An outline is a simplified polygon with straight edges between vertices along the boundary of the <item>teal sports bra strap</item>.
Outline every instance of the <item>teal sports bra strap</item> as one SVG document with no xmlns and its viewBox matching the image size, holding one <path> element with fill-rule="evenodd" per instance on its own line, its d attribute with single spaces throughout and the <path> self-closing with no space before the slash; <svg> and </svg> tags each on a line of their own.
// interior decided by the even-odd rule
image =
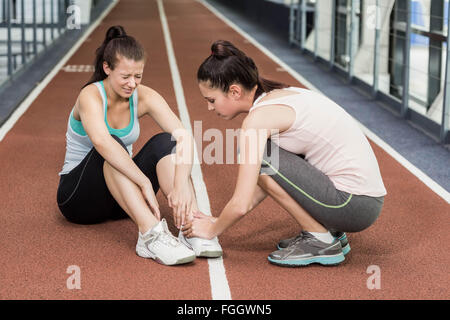
<svg viewBox="0 0 450 320">
<path fill-rule="evenodd" d="M 134 100 L 136 93 L 137 95 L 136 89 L 133 95 L 129 98 L 130 114 L 130 120 L 128 125 L 124 128 L 119 129 L 111 128 L 108 123 L 107 118 L 107 100 L 106 91 L 104 87 L 103 81 L 99 81 L 101 89 L 100 91 L 102 98 L 103 102 L 104 116 L 104 120 L 110 133 L 119 136 L 117 137 L 122 137 L 128 135 L 131 131 L 134 125 L 135 111 Z M 85 131 L 81 121 L 75 119 L 73 115 L 73 108 L 70 114 L 70 125 L 73 131 L 79 135 L 86 136 L 87 134 Z"/>
</svg>

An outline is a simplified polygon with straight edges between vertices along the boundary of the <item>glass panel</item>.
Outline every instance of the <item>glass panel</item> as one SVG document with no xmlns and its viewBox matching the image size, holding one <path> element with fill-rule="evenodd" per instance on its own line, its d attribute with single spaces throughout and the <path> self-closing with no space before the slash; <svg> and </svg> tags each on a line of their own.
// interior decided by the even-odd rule
<svg viewBox="0 0 450 320">
<path fill-rule="evenodd" d="M 429 61 L 429 38 L 418 34 L 412 34 L 411 39 L 410 64 L 410 100 L 409 107 L 414 110 L 422 114 L 426 113 L 427 107 L 426 109 L 428 90 L 428 83 L 429 77 L 428 73 Z"/>
<path fill-rule="evenodd" d="M 394 14 L 394 9 L 395 1 L 393 0 L 385 1 L 381 0 L 379 3 L 379 12 L 380 16 L 379 20 L 380 28 L 380 49 L 378 57 L 379 61 L 378 83 L 379 91 L 389 95 L 391 92 L 391 67 L 393 59 L 391 57 L 391 43 L 393 36 L 393 31 L 391 30 L 392 18 Z"/>
<path fill-rule="evenodd" d="M 349 19 L 347 18 L 348 6 L 348 0 L 336 0 L 335 25 L 335 63 L 340 66 L 347 70 L 348 66 L 349 59 L 348 50 L 348 29 Z"/>
<path fill-rule="evenodd" d="M 428 99 L 429 77 L 430 39 L 426 36 L 420 34 L 419 31 L 430 32 L 430 18 L 431 0 L 413 0 L 411 3 L 411 21 L 412 31 L 411 35 L 410 68 L 410 96 L 409 107 L 414 110 L 422 114 L 426 114 Z"/>
<path fill-rule="evenodd" d="M 360 30 L 359 35 L 355 38 L 360 41 L 356 42 L 357 47 L 355 53 L 354 71 L 356 77 L 370 85 L 373 85 L 374 62 L 375 52 L 375 42 L 376 20 L 376 16 L 377 12 L 376 7 L 376 0 L 365 0 L 360 4 L 361 6 L 360 14 L 357 15 L 359 24 L 358 30 Z"/>
<path fill-rule="evenodd" d="M 314 52 L 315 40 L 315 31 L 314 18 L 316 7 L 316 1 L 311 0 L 307 0 L 309 1 L 306 1 L 306 23 L 305 48 L 312 52 Z"/>
<path fill-rule="evenodd" d="M 411 23 L 413 28 L 418 28 L 425 31 L 430 31 L 430 16 L 431 0 L 411 0 Z"/>
<path fill-rule="evenodd" d="M 316 4 L 316 8 L 318 11 L 317 18 L 318 16 L 318 34 L 317 55 L 329 61 L 330 59 L 331 42 L 332 26 L 332 14 L 333 6 L 332 1 L 326 0 L 317 0 Z"/>
</svg>

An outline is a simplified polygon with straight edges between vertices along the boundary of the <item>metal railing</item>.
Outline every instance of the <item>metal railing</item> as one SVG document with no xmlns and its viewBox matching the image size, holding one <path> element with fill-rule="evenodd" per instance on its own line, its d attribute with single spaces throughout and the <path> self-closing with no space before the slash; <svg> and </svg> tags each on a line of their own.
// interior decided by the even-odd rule
<svg viewBox="0 0 450 320">
<path fill-rule="evenodd" d="M 14 74 L 20 67 L 25 65 L 31 61 L 36 56 L 50 45 L 66 31 L 66 12 L 71 3 L 65 0 L 1 0 L 0 11 L 0 83 L 6 80 Z"/>
<path fill-rule="evenodd" d="M 289 40 L 291 45 L 297 46 L 316 59 L 328 64 L 333 69 L 346 76 L 349 82 L 359 83 L 372 92 L 373 96 L 391 102 L 400 116 L 416 124 L 436 137 L 441 143 L 450 144 L 449 122 L 450 116 L 450 90 L 449 42 L 448 28 L 449 22 L 449 0 L 296 0 L 290 2 L 290 21 Z"/>
<path fill-rule="evenodd" d="M 0 87 L 4 84 L 22 69 L 33 63 L 37 57 L 49 50 L 51 46 L 58 42 L 56 41 L 63 37 L 68 30 L 79 29 L 90 22 L 90 16 L 91 12 L 95 7 L 103 1 L 97 0 L 0 0 Z"/>
</svg>

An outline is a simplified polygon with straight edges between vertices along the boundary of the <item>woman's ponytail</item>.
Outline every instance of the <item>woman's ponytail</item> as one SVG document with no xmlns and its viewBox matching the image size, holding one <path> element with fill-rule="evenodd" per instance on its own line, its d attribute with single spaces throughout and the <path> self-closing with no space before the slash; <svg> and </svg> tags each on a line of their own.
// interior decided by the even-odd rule
<svg viewBox="0 0 450 320">
<path fill-rule="evenodd" d="M 257 84 L 258 86 L 256 91 L 254 101 L 258 97 L 263 93 L 265 92 L 269 92 L 275 89 L 280 89 L 289 87 L 288 85 L 275 81 L 263 78 L 259 76 L 258 79 Z"/>
</svg>

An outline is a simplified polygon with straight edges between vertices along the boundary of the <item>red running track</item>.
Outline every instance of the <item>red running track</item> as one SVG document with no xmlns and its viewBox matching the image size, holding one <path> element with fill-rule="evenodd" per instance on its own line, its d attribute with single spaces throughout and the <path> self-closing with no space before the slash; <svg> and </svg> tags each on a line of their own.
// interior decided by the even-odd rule
<svg viewBox="0 0 450 320">
<path fill-rule="evenodd" d="M 90 73 L 70 73 L 60 70 L 0 143 L 0 237 L 1 241 L 0 284 L 0 299 L 212 299 L 208 261 L 200 258 L 188 266 L 168 267 L 137 257 L 134 251 L 137 238 L 137 229 L 131 220 L 113 221 L 97 225 L 83 226 L 69 223 L 60 215 L 56 202 L 58 175 L 64 159 L 67 118 L 81 86 L 88 80 Z M 310 266 L 305 268 L 283 268 L 268 264 L 267 255 L 274 250 L 277 242 L 298 232 L 295 221 L 273 201 L 268 199 L 220 237 L 224 252 L 224 264 L 231 297 L 237 299 L 449 299 L 449 282 L 448 271 L 450 256 L 447 249 L 449 241 L 449 205 L 378 146 L 371 141 L 388 192 L 382 214 L 375 224 L 364 232 L 348 235 L 352 250 L 343 263 L 337 267 Z M 299 82 L 287 73 L 278 71 L 279 66 L 200 3 L 192 0 L 165 0 L 164 5 L 192 126 L 195 121 L 202 121 L 203 131 L 214 127 L 224 134 L 227 128 L 238 129 L 244 116 L 226 122 L 207 110 L 196 83 L 197 67 L 209 53 L 211 43 L 218 39 L 230 40 L 254 59 L 264 76 L 299 86 Z M 174 111 L 178 112 L 161 22 L 156 1 L 123 0 L 118 3 L 68 61 L 67 65 L 92 65 L 94 53 L 109 26 L 120 24 L 143 44 L 149 55 L 142 84 L 152 87 L 162 94 Z M 218 215 L 231 196 L 236 179 L 237 165 L 226 165 L 201 163 L 201 167 L 213 215 Z M 152 119 L 141 120 L 141 135 L 134 149 L 139 150 L 147 139 L 160 130 Z M 66 271 L 69 265 L 78 265 L 81 271 L 81 290 L 69 290 L 66 285 L 69 275 Z M 368 290 L 368 266 L 379 266 L 381 273 L 381 289 Z M 162 211 L 172 222 L 166 201 L 159 192 L 158 198 Z"/>
</svg>

